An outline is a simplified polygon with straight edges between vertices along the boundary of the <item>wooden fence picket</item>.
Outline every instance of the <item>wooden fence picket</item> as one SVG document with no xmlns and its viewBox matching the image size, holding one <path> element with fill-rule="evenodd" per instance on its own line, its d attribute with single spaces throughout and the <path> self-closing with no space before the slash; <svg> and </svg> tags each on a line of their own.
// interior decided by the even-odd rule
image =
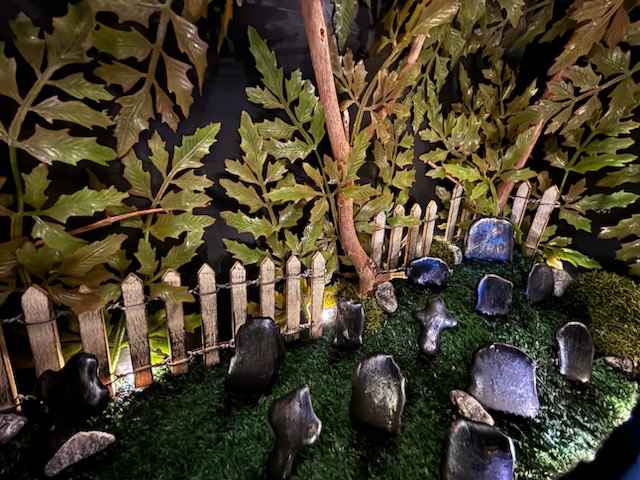
<svg viewBox="0 0 640 480">
<path fill-rule="evenodd" d="M 401 225 L 396 225 L 391 230 L 389 244 L 388 257 L 387 261 L 389 270 L 397 268 L 400 262 L 400 257 L 402 246 L 402 238 L 404 227 Z M 394 217 L 400 217 L 404 216 L 405 212 L 404 206 L 400 205 L 397 205 L 394 210 Z"/>
<path fill-rule="evenodd" d="M 38 286 L 32 285 L 23 295 L 21 301 L 30 344 L 37 377 L 47 370 L 59 371 L 64 365 L 59 335 L 51 301 L 47 293 Z"/>
<path fill-rule="evenodd" d="M 374 221 L 374 230 L 371 237 L 371 243 L 372 259 L 374 263 L 380 267 L 382 267 L 383 248 L 385 239 L 386 219 L 386 213 L 383 211 L 377 214 Z"/>
<path fill-rule="evenodd" d="M 313 338 L 317 338 L 321 336 L 323 331 L 322 316 L 324 303 L 325 275 L 326 263 L 322 252 L 316 252 L 312 258 L 311 263 L 311 274 L 310 278 L 311 298 L 311 334 Z"/>
<path fill-rule="evenodd" d="M 437 205 L 435 201 L 431 200 L 426 208 L 422 239 L 423 239 L 422 252 L 422 256 L 428 256 L 430 252 L 431 246 L 433 241 L 435 226 L 437 218 Z"/>
<path fill-rule="evenodd" d="M 301 298 L 300 279 L 301 264 L 296 256 L 292 255 L 286 262 L 286 280 L 285 284 L 286 304 L 286 316 L 287 318 L 286 333 L 292 335 L 294 339 L 300 337 L 298 333 L 300 325 Z"/>
<path fill-rule="evenodd" d="M 171 355 L 171 362 L 170 367 L 172 374 L 177 375 L 187 373 L 189 368 L 185 343 L 184 311 L 182 302 L 175 302 L 168 300 L 165 305 L 169 335 Z M 163 277 L 163 282 L 170 286 L 177 287 L 181 286 L 181 282 L 180 275 L 174 270 L 168 270 Z"/>
<path fill-rule="evenodd" d="M 458 219 L 459 213 L 464 191 L 462 185 L 457 184 L 454 189 L 451 198 L 449 211 L 446 229 L 445 234 L 445 240 L 449 242 L 453 240 L 456 224 Z"/>
<path fill-rule="evenodd" d="M 240 327 L 246 322 L 247 314 L 247 296 L 246 275 L 246 271 L 242 263 L 236 261 L 232 267 L 230 273 L 232 312 L 234 338 Z"/>
<path fill-rule="evenodd" d="M 150 350 L 148 336 L 148 329 L 143 284 L 140 278 L 131 272 L 126 278 L 122 284 L 122 292 L 125 309 L 126 325 L 132 366 L 134 371 L 134 383 L 137 388 L 143 388 L 153 383 L 153 377 L 150 362 Z"/>
<path fill-rule="evenodd" d="M 265 257 L 260 264 L 260 316 L 275 319 L 275 265 L 270 257 Z"/>
<path fill-rule="evenodd" d="M 10 361 L 9 354 L 3 331 L 2 325 L 0 322 L 0 411 L 12 409 L 16 408 L 17 391 L 13 369 Z"/>
<path fill-rule="evenodd" d="M 112 369 L 103 309 L 99 309 L 80 313 L 78 317 L 81 341 L 83 351 L 95 355 L 98 361 L 99 367 L 99 377 L 103 383 L 107 384 L 112 395 L 115 395 L 115 384 L 111 384 L 111 375 Z M 81 286 L 79 291 L 87 291 L 87 287 Z"/>
<path fill-rule="evenodd" d="M 414 226 L 409 227 L 406 251 L 405 256 L 405 265 L 410 261 L 421 256 L 422 248 L 422 243 L 420 237 L 420 223 L 422 214 L 422 210 L 419 204 L 415 203 L 410 210 L 410 216 L 416 220 L 417 224 Z"/>
<path fill-rule="evenodd" d="M 531 191 L 531 187 L 530 183 L 525 181 L 520 184 L 517 190 L 515 199 L 514 200 L 510 218 L 511 222 L 515 226 L 519 226 L 521 225 L 525 215 Z"/>
<path fill-rule="evenodd" d="M 212 366 L 219 363 L 219 352 L 213 348 L 217 342 L 217 333 L 218 329 L 217 320 L 217 299 L 215 274 L 213 270 L 206 262 L 198 271 L 198 281 L 199 295 L 202 323 L 202 343 L 205 350 L 204 355 L 204 364 L 207 366 Z"/>
<path fill-rule="evenodd" d="M 543 195 L 533 220 L 526 240 L 524 246 L 524 251 L 525 255 L 530 256 L 534 255 L 551 215 L 556 207 L 560 194 L 558 187 L 554 185 L 546 190 Z"/>
</svg>

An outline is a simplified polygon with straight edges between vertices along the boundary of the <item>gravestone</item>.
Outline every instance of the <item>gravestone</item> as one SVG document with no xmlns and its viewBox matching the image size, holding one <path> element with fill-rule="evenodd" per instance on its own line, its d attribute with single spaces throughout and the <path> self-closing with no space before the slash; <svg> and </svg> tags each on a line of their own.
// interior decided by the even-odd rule
<svg viewBox="0 0 640 480">
<path fill-rule="evenodd" d="M 45 476 L 52 477 L 57 475 L 70 466 L 97 454 L 107 448 L 115 442 L 115 438 L 112 434 L 96 431 L 91 431 L 87 432 L 80 432 L 74 435 L 65 442 L 45 466 Z"/>
<path fill-rule="evenodd" d="M 486 274 L 480 281 L 477 288 L 477 296 L 476 311 L 487 316 L 503 316 L 508 314 L 510 310 L 512 302 L 513 283 L 497 275 L 491 274 Z"/>
<path fill-rule="evenodd" d="M 471 225 L 467 234 L 465 245 L 465 258 L 469 260 L 504 262 L 510 262 L 512 258 L 514 241 L 513 226 L 509 221 L 503 219 L 493 218 L 481 218 Z"/>
<path fill-rule="evenodd" d="M 441 259 L 433 257 L 421 257 L 410 262 L 406 269 L 406 276 L 410 283 L 423 287 L 438 288 L 445 287 L 448 280 L 449 274 L 449 269 L 446 263 Z"/>
<path fill-rule="evenodd" d="M 335 334 L 333 343 L 337 348 L 344 349 L 356 349 L 362 346 L 365 323 L 366 319 L 362 303 L 350 299 L 342 298 L 338 300 L 335 325 Z"/>
<path fill-rule="evenodd" d="M 442 298 L 436 296 L 424 310 L 416 312 L 416 318 L 422 323 L 423 329 L 419 341 L 419 345 L 422 352 L 428 355 L 432 355 L 438 352 L 440 334 L 443 330 L 457 326 L 457 321 L 453 315 L 449 313 Z"/>
<path fill-rule="evenodd" d="M 591 379 L 594 355 L 594 345 L 592 337 L 587 327 L 583 324 L 579 322 L 569 322 L 559 329 L 556 335 L 559 351 L 559 364 L 561 374 L 571 380 L 583 383 L 588 383 Z"/>
<path fill-rule="evenodd" d="M 550 298 L 554 295 L 554 273 L 552 268 L 545 263 L 536 263 L 532 268 L 528 276 L 526 292 L 527 299 L 531 304 L 535 304 Z"/>
</svg>

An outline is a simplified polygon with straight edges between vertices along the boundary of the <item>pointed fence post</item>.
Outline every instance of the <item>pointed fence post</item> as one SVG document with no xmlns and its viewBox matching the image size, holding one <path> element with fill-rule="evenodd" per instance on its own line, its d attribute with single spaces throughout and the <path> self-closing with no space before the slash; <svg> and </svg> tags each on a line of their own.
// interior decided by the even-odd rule
<svg viewBox="0 0 640 480">
<path fill-rule="evenodd" d="M 247 296 L 246 275 L 246 271 L 243 265 L 237 261 L 232 267 L 230 273 L 232 311 L 234 339 L 239 329 L 246 321 L 247 313 Z"/>
<path fill-rule="evenodd" d="M 399 264 L 402 245 L 402 235 L 404 229 L 402 225 L 398 225 L 393 227 L 391 231 L 389 243 L 388 266 L 390 270 L 397 268 Z M 397 205 L 394 210 L 394 217 L 400 217 L 404 216 L 405 212 L 404 206 L 400 205 Z"/>
<path fill-rule="evenodd" d="M 0 411 L 3 411 L 16 408 L 17 390 L 13 371 L 3 331 L 2 325 L 0 322 Z"/>
<path fill-rule="evenodd" d="M 299 338 L 301 301 L 300 295 L 301 291 L 300 286 L 300 276 L 301 266 L 300 262 L 296 256 L 292 255 L 286 262 L 286 316 L 287 320 L 286 333 L 291 334 L 293 338 Z"/>
<path fill-rule="evenodd" d="M 126 325 L 132 366 L 134 370 L 134 382 L 136 388 L 143 388 L 152 384 L 153 380 L 150 358 L 150 350 L 148 338 L 148 330 L 146 310 L 143 286 L 141 279 L 131 272 L 121 285 L 125 309 Z"/>
<path fill-rule="evenodd" d="M 422 256 L 428 256 L 430 252 L 431 246 L 433 241 L 435 226 L 437 218 L 437 206 L 436 202 L 432 200 L 428 205 L 425 214 L 425 222 L 423 230 L 423 235 Z"/>
<path fill-rule="evenodd" d="M 169 333 L 171 356 L 171 362 L 170 367 L 172 374 L 177 375 L 187 373 L 189 367 L 185 344 L 184 311 L 182 302 L 165 301 L 165 306 L 167 318 L 167 326 Z M 170 286 L 177 287 L 181 286 L 181 281 L 179 273 L 174 270 L 168 270 L 163 277 L 163 282 Z"/>
<path fill-rule="evenodd" d="M 322 317 L 324 302 L 324 297 L 326 264 L 324 257 L 321 252 L 316 252 L 313 256 L 311 262 L 311 275 L 310 279 L 311 291 L 311 334 L 313 338 L 317 338 L 321 336 L 323 331 Z"/>
<path fill-rule="evenodd" d="M 202 320 L 202 338 L 203 348 L 208 349 L 216 346 L 217 340 L 217 298 L 215 274 L 212 268 L 207 264 L 203 264 L 198 273 L 199 296 Z M 213 366 L 219 363 L 219 351 L 213 349 L 204 351 L 204 364 L 207 366 Z"/>
<path fill-rule="evenodd" d="M 529 182 L 525 181 L 520 184 L 517 190 L 515 199 L 514 200 L 510 218 L 511 222 L 514 226 L 520 226 L 523 221 L 530 195 L 531 190 L 531 186 Z"/>
<path fill-rule="evenodd" d="M 420 237 L 420 223 L 422 214 L 422 210 L 419 204 L 415 203 L 410 210 L 410 216 L 414 218 L 417 223 L 417 225 L 410 227 L 409 230 L 404 264 L 412 260 L 421 256 L 422 248 L 422 243 Z"/>
<path fill-rule="evenodd" d="M 386 213 L 383 211 L 377 214 L 374 221 L 374 231 L 371 237 L 371 241 L 372 259 L 378 267 L 382 267 L 382 261 L 386 222 Z"/>
<path fill-rule="evenodd" d="M 22 308 L 27 326 L 27 331 L 35 365 L 36 375 L 40 376 L 45 370 L 60 370 L 64 365 L 59 335 L 51 301 L 46 292 L 38 286 L 32 285 L 23 295 L 21 300 Z"/>
<path fill-rule="evenodd" d="M 451 198 L 450 206 L 446 229 L 445 234 L 445 240 L 450 243 L 453 239 L 453 238 L 461 204 L 464 192 L 463 185 L 457 184 L 454 189 Z"/>
<path fill-rule="evenodd" d="M 270 257 L 264 257 L 260 264 L 260 315 L 263 317 L 267 317 L 275 320 L 275 265 Z"/>
<path fill-rule="evenodd" d="M 546 190 L 543 195 L 533 220 L 526 240 L 524 246 L 524 253 L 528 256 L 532 256 L 536 253 L 538 245 L 553 211 L 556 207 L 560 194 L 558 187 L 554 185 Z"/>
</svg>

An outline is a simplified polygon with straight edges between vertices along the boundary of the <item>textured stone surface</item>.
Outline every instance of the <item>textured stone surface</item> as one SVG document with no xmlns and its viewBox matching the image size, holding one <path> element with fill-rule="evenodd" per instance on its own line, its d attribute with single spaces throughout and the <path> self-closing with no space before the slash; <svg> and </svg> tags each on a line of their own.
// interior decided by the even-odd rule
<svg viewBox="0 0 640 480">
<path fill-rule="evenodd" d="M 274 401 L 270 407 L 268 416 L 270 425 L 276 437 L 275 445 L 269 457 L 267 469 L 268 479 L 285 479 L 290 477 L 297 452 L 304 446 L 313 444 L 320 435 L 322 424 L 314 412 L 308 386 L 305 385 Z"/>
<path fill-rule="evenodd" d="M 98 376 L 98 361 L 95 355 L 82 352 L 75 355 L 67 362 L 62 370 L 56 372 L 49 370 L 42 373 L 38 379 L 36 386 L 36 395 L 45 405 L 48 412 L 55 420 L 78 421 L 84 418 L 99 414 L 105 409 L 110 399 L 109 389 L 103 385 Z"/>
<path fill-rule="evenodd" d="M 628 358 L 617 357 L 613 356 L 607 356 L 602 359 L 606 364 L 623 372 L 629 374 L 635 373 L 635 368 L 634 364 L 632 360 Z"/>
<path fill-rule="evenodd" d="M 561 374 L 571 380 L 585 383 L 591 380 L 594 355 L 594 346 L 591 334 L 586 326 L 579 322 L 569 322 L 559 329 L 556 336 L 559 352 L 559 364 Z"/>
<path fill-rule="evenodd" d="M 443 330 L 457 326 L 457 321 L 454 316 L 450 314 L 446 308 L 444 301 L 440 296 L 432 299 L 428 306 L 423 310 L 416 312 L 416 318 L 422 323 L 423 329 L 419 341 L 419 345 L 422 352 L 428 355 L 432 355 L 438 352 L 439 344 L 439 338 L 440 334 Z"/>
<path fill-rule="evenodd" d="M 505 262 L 510 262 L 512 258 L 514 241 L 513 228 L 512 224 L 508 221 L 503 219 L 489 218 L 483 218 L 474 222 L 469 229 L 466 240 L 465 251 L 465 258 L 471 260 Z"/>
<path fill-rule="evenodd" d="M 493 418 L 475 398 L 462 390 L 454 390 L 450 392 L 450 400 L 460 414 L 464 417 L 475 422 L 487 424 L 493 426 L 494 422 Z"/>
<path fill-rule="evenodd" d="M 444 480 L 510 480 L 514 479 L 515 457 L 515 452 L 512 440 L 497 429 L 492 426 L 460 419 L 453 423 L 450 430 L 443 473 Z"/>
<path fill-rule="evenodd" d="M 543 301 L 553 296 L 554 292 L 554 276 L 553 269 L 545 263 L 536 263 L 532 268 L 528 276 L 526 295 L 529 302 L 533 304 Z"/>
<path fill-rule="evenodd" d="M 441 259 L 433 257 L 421 257 L 410 262 L 406 269 L 406 275 L 408 279 L 412 284 L 425 287 L 440 288 L 445 286 L 448 280 L 449 274 L 449 269 L 446 263 Z"/>
<path fill-rule="evenodd" d="M 377 286 L 375 293 L 375 297 L 378 305 L 385 312 L 390 314 L 395 313 L 398 307 L 398 304 L 394 286 L 391 282 L 384 282 Z"/>
<path fill-rule="evenodd" d="M 115 442 L 115 438 L 112 434 L 96 431 L 90 431 L 88 432 L 79 432 L 73 436 L 65 443 L 62 446 L 45 466 L 45 475 L 49 477 L 53 477 L 67 468 L 104 450 Z"/>
<path fill-rule="evenodd" d="M 405 379 L 399 367 L 390 355 L 379 354 L 370 356 L 359 362 L 354 371 L 352 379 L 351 414 L 354 420 L 365 425 L 394 434 L 400 433 L 402 416 L 406 400 L 405 387 Z"/>
<path fill-rule="evenodd" d="M 26 417 L 14 414 L 0 414 L 0 445 L 5 445 L 15 437 L 16 437 L 21 430 L 26 425 L 27 421 Z"/>
<path fill-rule="evenodd" d="M 477 297 L 476 310 L 484 315 L 493 316 L 503 316 L 508 314 L 510 310 L 512 302 L 513 286 L 512 282 L 494 274 L 486 274 L 480 281 L 477 288 Z"/>
<path fill-rule="evenodd" d="M 569 286 L 573 283 L 574 279 L 570 273 L 563 269 L 558 269 L 554 268 L 553 270 L 554 283 L 553 294 L 557 297 L 562 297 Z"/>
<path fill-rule="evenodd" d="M 458 265 L 462 263 L 463 259 L 463 253 L 461 249 L 461 248 L 454 244 L 449 244 L 448 247 L 451 252 L 453 256 L 453 261 L 454 265 Z"/>
<path fill-rule="evenodd" d="M 337 304 L 337 312 L 335 324 L 335 336 L 333 342 L 336 347 L 343 349 L 357 349 L 362 345 L 365 322 L 365 315 L 362 303 L 350 299 L 340 298 Z"/>
<path fill-rule="evenodd" d="M 468 391 L 474 397 L 486 408 L 525 417 L 535 417 L 539 410 L 539 403 L 536 386 L 536 363 L 522 351 L 513 346 L 500 343 L 495 343 L 479 350 L 475 353 L 471 374 L 472 382 Z"/>
<path fill-rule="evenodd" d="M 276 376 L 284 353 L 284 347 L 280 330 L 271 318 L 252 318 L 240 327 L 236 336 L 235 353 L 230 362 L 226 381 L 228 388 L 232 391 L 240 393 L 258 393 L 268 389 Z"/>
</svg>

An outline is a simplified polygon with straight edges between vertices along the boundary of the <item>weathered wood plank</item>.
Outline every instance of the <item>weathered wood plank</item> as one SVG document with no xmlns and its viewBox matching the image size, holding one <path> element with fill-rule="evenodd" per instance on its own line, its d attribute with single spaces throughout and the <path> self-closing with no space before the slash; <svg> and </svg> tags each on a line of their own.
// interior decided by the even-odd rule
<svg viewBox="0 0 640 480">
<path fill-rule="evenodd" d="M 103 383 L 108 384 L 111 394 L 115 395 L 115 384 L 111 384 L 111 375 L 112 369 L 103 309 L 84 312 L 78 315 L 78 319 L 80 331 L 81 341 L 83 351 L 95 355 L 99 364 L 99 377 Z M 87 287 L 81 286 L 79 291 L 88 291 Z"/>
<path fill-rule="evenodd" d="M 153 377 L 150 362 L 150 349 L 148 339 L 148 327 L 143 285 L 142 280 L 132 273 L 126 277 L 121 286 L 125 308 L 126 325 L 132 366 L 134 370 L 134 383 L 137 388 L 143 388 L 153 383 Z"/>
<path fill-rule="evenodd" d="M 324 303 L 325 277 L 325 273 L 326 265 L 324 257 L 321 252 L 316 252 L 312 258 L 311 263 L 311 276 L 310 280 L 311 288 L 311 333 L 312 337 L 317 338 L 321 336 L 323 332 L 323 320 L 322 316 Z"/>
<path fill-rule="evenodd" d="M 424 223 L 422 239 L 423 239 L 422 252 L 422 256 L 427 256 L 429 255 L 434 236 L 435 226 L 437 218 L 437 206 L 436 202 L 432 200 L 429 203 L 426 209 L 425 216 L 425 223 Z"/>
<path fill-rule="evenodd" d="M 182 302 L 165 301 L 165 306 L 167 318 L 167 326 L 169 333 L 171 356 L 171 363 L 170 367 L 172 374 L 177 375 L 187 373 L 189 366 L 187 360 L 185 341 L 184 311 Z M 179 273 L 174 270 L 168 270 L 163 277 L 163 282 L 171 286 L 176 287 L 181 286 L 181 281 Z"/>
<path fill-rule="evenodd" d="M 404 264 L 406 265 L 410 261 L 421 256 L 422 248 L 422 243 L 420 240 L 420 230 L 421 226 L 420 223 L 422 214 L 422 210 L 419 204 L 415 203 L 410 210 L 410 216 L 416 219 L 417 225 L 410 227 L 409 228 L 406 251 L 405 252 L 405 259 Z"/>
<path fill-rule="evenodd" d="M 240 327 L 246 322 L 247 314 L 247 296 L 246 275 L 246 271 L 244 267 L 240 262 L 236 262 L 232 267 L 230 273 L 231 290 L 232 310 L 234 330 L 234 337 Z"/>
<path fill-rule="evenodd" d="M 285 286 L 286 292 L 286 312 L 287 322 L 286 333 L 291 334 L 294 339 L 299 337 L 300 322 L 301 300 L 300 277 L 301 266 L 300 262 L 296 256 L 292 255 L 286 262 L 286 282 Z"/>
<path fill-rule="evenodd" d="M 388 259 L 387 261 L 389 270 L 397 268 L 400 262 L 400 256 L 402 248 L 402 237 L 404 228 L 401 224 L 391 229 L 389 244 Z M 394 217 L 398 216 L 399 217 L 404 216 L 405 212 L 404 206 L 400 205 L 397 205 L 394 210 Z"/>
<path fill-rule="evenodd" d="M 461 184 L 457 184 L 454 189 L 452 194 L 449 211 L 446 229 L 445 232 L 445 241 L 452 242 L 455 231 L 456 224 L 458 219 L 460 208 L 463 197 L 464 190 Z"/>
<path fill-rule="evenodd" d="M 519 226 L 521 225 L 525 215 L 531 191 L 531 186 L 529 182 L 522 182 L 519 186 L 516 192 L 516 196 L 514 200 L 510 218 L 511 222 L 514 226 Z"/>
<path fill-rule="evenodd" d="M 203 348 L 208 349 L 216 346 L 218 325 L 217 324 L 217 298 L 215 274 L 212 268 L 207 264 L 203 264 L 198 273 L 199 296 L 202 321 L 202 340 Z M 206 366 L 213 366 L 219 363 L 219 351 L 211 349 L 204 352 L 204 362 Z"/>
<path fill-rule="evenodd" d="M 0 411 L 16 408 L 16 399 L 18 394 L 16 386 L 15 379 L 3 331 L 2 325 L 0 322 Z"/>
<path fill-rule="evenodd" d="M 371 237 L 371 243 L 372 259 L 380 268 L 382 265 L 383 249 L 384 245 L 386 221 L 386 213 L 383 211 L 377 214 L 374 221 L 374 227 L 375 229 Z"/>
<path fill-rule="evenodd" d="M 534 255 L 551 215 L 556 207 L 560 194 L 558 188 L 554 185 L 546 190 L 543 195 L 535 215 L 524 246 L 524 251 L 525 255 L 530 256 Z"/>
<path fill-rule="evenodd" d="M 37 377 L 47 370 L 60 370 L 64 365 L 59 335 L 51 301 L 46 292 L 38 286 L 31 286 L 23 295 L 21 301 L 30 344 L 34 359 L 34 363 Z"/>
<path fill-rule="evenodd" d="M 265 257 L 260 264 L 260 312 L 261 316 L 275 319 L 275 266 L 271 258 Z"/>
</svg>

